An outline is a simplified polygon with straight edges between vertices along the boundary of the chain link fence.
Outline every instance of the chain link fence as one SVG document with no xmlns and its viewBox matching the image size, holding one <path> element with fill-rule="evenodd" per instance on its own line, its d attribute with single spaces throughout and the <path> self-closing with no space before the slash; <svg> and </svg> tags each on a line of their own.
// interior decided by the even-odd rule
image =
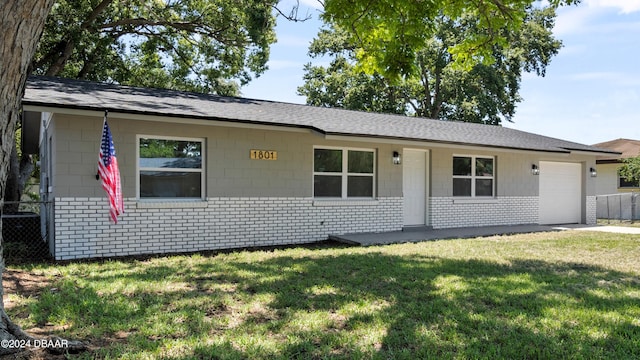
<svg viewBox="0 0 640 360">
<path fill-rule="evenodd" d="M 2 229 L 3 253 L 5 264 L 10 265 L 15 264 L 47 261 L 51 259 L 49 244 L 49 233 L 50 225 L 48 221 L 52 207 L 52 203 L 48 202 L 30 201 L 24 201 L 20 202 L 5 202 L 2 215 Z"/>
<path fill-rule="evenodd" d="M 629 221 L 633 222 L 640 219 L 640 193 L 619 193 L 621 194 L 599 195 L 597 197 L 596 211 L 598 219 Z"/>
</svg>

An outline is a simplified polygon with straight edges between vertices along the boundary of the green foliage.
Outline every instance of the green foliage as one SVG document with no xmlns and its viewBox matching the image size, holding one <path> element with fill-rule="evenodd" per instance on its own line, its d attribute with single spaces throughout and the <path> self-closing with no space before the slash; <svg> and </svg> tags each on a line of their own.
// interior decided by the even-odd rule
<svg viewBox="0 0 640 360">
<path fill-rule="evenodd" d="M 32 66 L 34 73 L 150 87 L 158 87 L 230 95 L 237 93 L 239 83 L 244 84 L 251 80 L 253 74 L 258 75 L 266 70 L 270 44 L 275 42 L 273 7 L 277 4 L 277 0 L 245 0 L 237 1 L 215 0 L 152 0 L 58 0 L 51 11 Z"/>
<path fill-rule="evenodd" d="M 555 9 L 549 8 L 529 8 L 524 22 L 518 32 L 501 29 L 509 43 L 507 47 L 493 46 L 491 64 L 479 63 L 466 70 L 456 65 L 455 58 L 449 50 L 481 32 L 472 14 L 463 13 L 455 20 L 442 14 L 437 15 L 431 23 L 434 27 L 434 35 L 426 41 L 422 49 L 416 53 L 414 73 L 393 81 L 378 73 L 369 75 L 361 71 L 363 66 L 357 53 L 358 49 L 347 30 L 337 27 L 321 30 L 312 43 L 309 51 L 312 56 L 329 56 L 333 58 L 328 67 L 305 65 L 305 84 L 298 89 L 299 93 L 306 96 L 308 104 L 378 112 L 394 113 L 450 120 L 485 123 L 499 125 L 504 120 L 509 121 L 515 113 L 516 105 L 520 100 L 519 91 L 522 72 L 527 71 L 543 76 L 551 59 L 560 49 L 562 43 L 553 37 L 552 30 L 555 18 Z"/>
<path fill-rule="evenodd" d="M 177 140 L 167 140 L 142 138 L 140 141 L 140 158 L 176 158 L 201 157 L 201 142 L 193 142 Z"/>
<path fill-rule="evenodd" d="M 637 359 L 640 355 L 640 302 L 640 272 L 638 238 L 630 235 L 565 231 L 489 238 L 439 241 L 361 248 L 339 246 L 234 252 L 209 256 L 200 255 L 48 265 L 25 270 L 50 280 L 39 293 L 28 296 L 12 295 L 9 313 L 25 330 L 44 327 L 63 337 L 87 341 L 95 351 L 67 357 L 90 359 L 460 359 Z"/>
<path fill-rule="evenodd" d="M 388 0 L 375 1 L 363 0 L 326 0 L 323 18 L 328 23 L 348 30 L 351 42 L 357 45 L 356 54 L 360 68 L 370 74 L 378 73 L 394 82 L 419 70 L 415 67 L 418 54 L 425 49 L 428 42 L 438 29 L 434 21 L 441 14 L 451 19 L 456 20 L 462 17 L 467 17 L 478 31 L 468 36 L 448 49 L 453 56 L 456 67 L 468 70 L 479 64 L 488 65 L 494 62 L 494 47 L 505 47 L 509 45 L 508 33 L 521 31 L 527 15 L 527 11 L 534 1 L 530 0 L 438 0 L 422 1 Z M 553 6 L 576 4 L 580 0 L 552 0 L 548 2 Z"/>
<path fill-rule="evenodd" d="M 637 184 L 640 183 L 640 156 L 637 157 L 622 159 L 623 164 L 618 170 L 619 175 L 623 177 L 627 181 L 632 182 Z"/>
</svg>

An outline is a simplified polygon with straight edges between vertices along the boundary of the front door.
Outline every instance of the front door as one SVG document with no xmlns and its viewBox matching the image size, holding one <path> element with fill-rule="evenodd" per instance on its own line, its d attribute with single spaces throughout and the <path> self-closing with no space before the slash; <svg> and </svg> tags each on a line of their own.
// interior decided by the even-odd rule
<svg viewBox="0 0 640 360">
<path fill-rule="evenodd" d="M 402 162 L 403 170 L 404 226 L 422 226 L 427 225 L 427 220 L 428 214 L 427 210 L 428 198 L 427 188 L 428 180 L 427 172 L 428 166 L 428 151 L 424 150 L 404 149 Z"/>
</svg>

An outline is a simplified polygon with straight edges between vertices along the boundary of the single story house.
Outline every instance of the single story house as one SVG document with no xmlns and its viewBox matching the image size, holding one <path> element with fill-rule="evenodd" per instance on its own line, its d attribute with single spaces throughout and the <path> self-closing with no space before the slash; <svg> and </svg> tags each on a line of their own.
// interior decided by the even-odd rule
<svg viewBox="0 0 640 360">
<path fill-rule="evenodd" d="M 618 170 L 622 163 L 622 159 L 630 158 L 640 156 L 640 140 L 635 140 L 622 138 L 595 144 L 592 146 L 613 151 L 620 153 L 617 155 L 613 155 L 598 157 L 596 161 L 597 167 L 598 177 L 596 181 L 596 195 L 603 195 L 630 192 L 640 190 L 640 183 L 627 181 L 618 174 Z"/>
<path fill-rule="evenodd" d="M 266 101 L 154 89 L 139 88 L 57 78 L 30 77 L 22 104 L 26 116 L 40 118 L 42 197 L 54 204 L 48 215 L 51 252 L 56 259 L 70 259 L 194 251 L 303 243 L 324 240 L 331 234 L 398 231 L 408 227 L 442 228 L 526 224 L 594 223 L 596 219 L 595 179 L 591 174 L 598 156 L 612 155 L 613 151 L 502 127 L 325 108 Z M 107 198 L 96 176 L 99 145 L 105 109 L 113 137 L 122 180 L 125 211 L 117 225 L 110 223 Z"/>
</svg>

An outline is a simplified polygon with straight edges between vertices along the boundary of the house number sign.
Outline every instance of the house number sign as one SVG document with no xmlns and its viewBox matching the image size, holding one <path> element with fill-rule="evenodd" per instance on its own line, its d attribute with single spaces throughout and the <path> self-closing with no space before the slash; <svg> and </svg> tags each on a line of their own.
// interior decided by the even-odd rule
<svg viewBox="0 0 640 360">
<path fill-rule="evenodd" d="M 277 160 L 277 151 L 269 150 L 256 150 L 252 149 L 251 151 L 250 149 L 250 159 L 255 160 Z"/>
</svg>

